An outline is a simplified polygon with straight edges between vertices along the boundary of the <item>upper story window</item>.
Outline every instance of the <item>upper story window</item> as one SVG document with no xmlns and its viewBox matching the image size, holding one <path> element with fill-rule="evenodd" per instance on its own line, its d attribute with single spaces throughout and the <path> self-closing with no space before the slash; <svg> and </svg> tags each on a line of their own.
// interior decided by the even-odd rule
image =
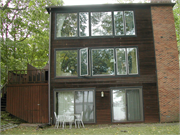
<svg viewBox="0 0 180 135">
<path fill-rule="evenodd" d="M 110 12 L 91 12 L 91 36 L 105 36 L 112 35 L 112 13 Z"/>
<path fill-rule="evenodd" d="M 64 50 L 57 49 L 55 55 L 55 59 L 56 63 L 55 68 L 55 76 L 58 77 L 68 77 L 89 76 L 106 76 L 127 75 L 137 75 L 138 73 L 138 65 L 137 52 L 137 48 L 102 48 L 96 49 L 92 48 L 90 49 L 86 48 L 78 49 L 71 50 L 70 48 L 69 50 L 63 49 Z"/>
<path fill-rule="evenodd" d="M 77 37 L 78 33 L 77 35 L 77 13 L 65 13 L 61 14 L 57 14 L 56 34 L 57 37 Z"/>
<path fill-rule="evenodd" d="M 74 37 L 89 37 L 108 36 L 130 36 L 135 35 L 135 31 L 134 12 L 132 11 L 110 11 L 106 12 L 88 12 L 68 13 L 56 13 L 56 38 L 64 38 L 69 37 L 67 38 Z"/>
</svg>

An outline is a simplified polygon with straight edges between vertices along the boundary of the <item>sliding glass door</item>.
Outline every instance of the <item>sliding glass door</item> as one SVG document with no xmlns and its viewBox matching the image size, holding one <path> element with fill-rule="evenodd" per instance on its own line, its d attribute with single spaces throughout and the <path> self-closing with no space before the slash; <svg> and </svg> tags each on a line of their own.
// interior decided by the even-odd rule
<svg viewBox="0 0 180 135">
<path fill-rule="evenodd" d="M 128 89 L 122 88 L 124 89 L 112 89 L 112 120 L 113 122 L 130 121 L 142 121 L 143 119 L 142 101 L 142 90 L 138 88 L 126 88 Z"/>
<path fill-rule="evenodd" d="M 77 114 L 82 112 L 83 110 L 83 121 L 86 122 L 95 122 L 95 112 L 94 105 L 95 101 L 94 96 L 94 90 L 83 90 L 79 89 L 81 90 L 55 90 L 55 92 L 54 92 L 56 97 L 55 102 L 55 110 L 58 115 L 69 114 Z"/>
</svg>

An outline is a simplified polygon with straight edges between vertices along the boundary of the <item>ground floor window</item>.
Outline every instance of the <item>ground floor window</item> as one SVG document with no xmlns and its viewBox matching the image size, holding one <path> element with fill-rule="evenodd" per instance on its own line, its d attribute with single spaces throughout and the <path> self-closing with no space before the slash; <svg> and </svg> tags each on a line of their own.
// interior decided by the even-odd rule
<svg viewBox="0 0 180 135">
<path fill-rule="evenodd" d="M 112 88 L 111 91 L 112 99 L 111 97 L 112 105 L 112 121 L 114 122 L 131 121 L 142 121 L 143 119 L 143 111 L 142 104 L 143 106 L 142 99 L 142 89 L 140 88 Z"/>
<path fill-rule="evenodd" d="M 74 114 L 81 113 L 83 110 L 83 121 L 86 122 L 95 122 L 95 110 L 94 106 L 95 102 L 94 95 L 94 89 L 88 89 L 82 90 L 84 89 L 74 90 L 67 90 L 69 89 L 64 90 L 60 89 L 56 89 L 54 92 L 55 96 L 55 111 L 58 115 L 62 115 L 67 113 Z"/>
</svg>

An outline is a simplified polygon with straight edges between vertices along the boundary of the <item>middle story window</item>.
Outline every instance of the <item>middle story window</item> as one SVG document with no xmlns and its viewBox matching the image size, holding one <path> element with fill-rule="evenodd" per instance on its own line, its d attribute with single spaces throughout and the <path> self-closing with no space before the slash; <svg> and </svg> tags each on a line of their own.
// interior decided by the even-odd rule
<svg viewBox="0 0 180 135">
<path fill-rule="evenodd" d="M 68 77 L 89 76 L 109 76 L 130 75 L 137 75 L 138 73 L 138 65 L 137 48 L 133 47 L 129 48 L 98 48 L 96 49 L 92 48 L 72 49 L 74 50 L 68 49 L 62 49 L 64 50 L 56 49 L 55 52 L 55 59 L 56 63 L 55 68 L 55 77 Z"/>
<path fill-rule="evenodd" d="M 92 60 L 92 75 L 113 75 L 115 74 L 114 63 L 114 49 L 108 48 L 110 49 L 93 49 L 91 50 Z"/>
<path fill-rule="evenodd" d="M 74 76 L 78 76 L 78 51 L 76 50 L 59 50 L 57 51 L 56 52 L 56 74 L 57 78 L 59 76 L 69 76 L 73 77 Z"/>
</svg>

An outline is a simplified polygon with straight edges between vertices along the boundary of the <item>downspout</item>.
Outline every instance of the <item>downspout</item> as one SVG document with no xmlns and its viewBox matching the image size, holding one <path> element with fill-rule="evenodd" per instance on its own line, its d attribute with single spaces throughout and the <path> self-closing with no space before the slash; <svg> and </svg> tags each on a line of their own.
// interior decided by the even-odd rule
<svg viewBox="0 0 180 135">
<path fill-rule="evenodd" d="M 50 77 L 51 79 L 50 74 L 51 69 L 50 71 L 50 69 L 51 65 L 50 67 L 51 63 L 51 58 L 50 60 L 51 56 L 51 12 L 50 10 L 50 15 L 49 28 L 49 66 L 48 79 L 48 108 L 49 120 L 49 124 L 52 124 L 51 121 L 50 115 L 51 117 L 50 112 L 51 114 L 50 109 Z"/>
</svg>

